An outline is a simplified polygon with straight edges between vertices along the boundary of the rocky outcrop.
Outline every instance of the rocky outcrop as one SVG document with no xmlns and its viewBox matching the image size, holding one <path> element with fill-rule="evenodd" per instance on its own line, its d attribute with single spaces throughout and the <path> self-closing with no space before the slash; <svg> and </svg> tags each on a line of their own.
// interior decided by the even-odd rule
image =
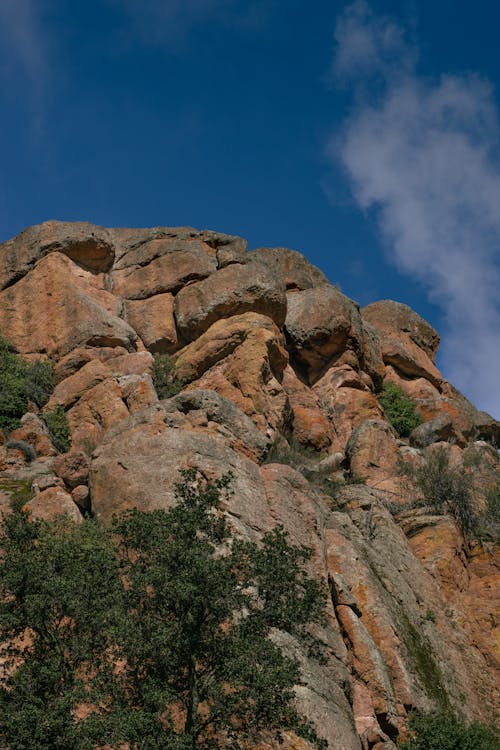
<svg viewBox="0 0 500 750">
<path fill-rule="evenodd" d="M 42 411 L 32 404 L 15 432 L 0 431 L 0 516 L 8 513 L 11 502 L 42 520 L 66 513 L 77 522 L 88 512 L 107 525 L 115 514 L 128 508 L 168 508 L 174 501 L 181 468 L 196 468 L 209 480 L 231 472 L 231 490 L 223 508 L 236 536 L 254 540 L 281 523 L 293 542 L 311 548 L 310 571 L 328 585 L 327 621 L 317 634 L 325 647 L 325 664 L 312 660 L 301 643 L 276 631 L 274 638 L 300 661 L 302 676 L 295 693 L 298 706 L 315 724 L 331 750 L 394 750 L 412 710 L 459 708 L 467 717 L 488 720 L 499 705 L 498 593 L 500 586 L 498 546 L 493 537 L 474 532 L 465 536 L 446 502 L 441 510 L 428 506 L 409 478 L 400 476 L 402 463 L 422 468 L 433 450 L 445 450 L 453 470 L 461 473 L 471 491 L 474 514 L 484 520 L 488 497 L 500 488 L 500 422 L 475 408 L 441 376 L 434 362 L 440 337 L 409 307 L 392 301 L 375 302 L 361 310 L 297 252 L 282 248 L 260 248 L 249 253 L 242 238 L 193 228 L 107 229 L 86 224 L 49 222 L 29 229 L 0 246 L 0 334 L 29 359 L 43 353 L 53 360 L 57 385 Z M 405 439 L 399 438 L 378 401 L 383 382 L 393 381 L 412 398 L 424 422 Z M 58 455 L 43 418 L 57 407 L 65 412 L 71 431 L 71 451 Z M 166 356 L 178 393 L 160 402 L 153 381 L 153 356 Z M 286 733 L 284 746 L 310 750 L 309 744 Z"/>
</svg>

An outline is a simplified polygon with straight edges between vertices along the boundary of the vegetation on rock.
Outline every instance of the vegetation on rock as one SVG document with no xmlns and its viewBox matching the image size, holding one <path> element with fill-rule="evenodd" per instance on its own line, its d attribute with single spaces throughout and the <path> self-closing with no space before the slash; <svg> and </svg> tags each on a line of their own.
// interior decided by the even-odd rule
<svg viewBox="0 0 500 750">
<path fill-rule="evenodd" d="M 388 420 L 400 437 L 408 437 L 413 430 L 423 422 L 423 420 L 416 410 L 414 400 L 404 392 L 396 383 L 390 381 L 384 384 L 382 393 L 379 399 Z"/>
<path fill-rule="evenodd" d="M 152 374 L 153 383 L 160 399 L 166 399 L 176 395 L 181 391 L 185 384 L 184 381 L 176 377 L 176 373 L 175 361 L 169 354 L 155 354 L 154 358 Z"/>
<path fill-rule="evenodd" d="M 497 750 L 500 746 L 500 734 L 495 728 L 482 725 L 476 722 L 469 725 L 464 721 L 450 713 L 415 715 L 410 720 L 410 735 L 408 740 L 401 745 L 402 750 Z"/>
<path fill-rule="evenodd" d="M 19 427 L 20 419 L 28 409 L 28 401 L 32 401 L 39 407 L 43 406 L 47 401 L 54 388 L 55 383 L 53 362 L 46 360 L 38 360 L 31 364 L 13 352 L 8 343 L 0 336 L 0 427 L 9 431 Z"/>
<path fill-rule="evenodd" d="M 210 483 L 188 470 L 177 488 L 178 504 L 169 510 L 146 513 L 132 510 L 118 518 L 109 532 L 88 518 L 78 527 L 63 519 L 53 522 L 29 522 L 21 512 L 13 513 L 5 520 L 0 576 L 0 640 L 6 644 L 7 675 L 0 687 L 0 745 L 11 750 L 45 750 L 49 747 L 76 750 L 101 746 L 160 749 L 233 748 L 268 737 L 280 740 L 282 731 L 289 728 L 323 748 L 312 726 L 295 711 L 293 686 L 300 680 L 299 662 L 283 653 L 273 640 L 276 631 L 284 631 L 302 643 L 311 655 L 319 649 L 307 626 L 324 621 L 324 591 L 322 585 L 308 577 L 303 567 L 311 551 L 290 545 L 281 526 L 264 535 L 261 544 L 230 539 L 229 528 L 219 506 L 229 478 Z"/>
<path fill-rule="evenodd" d="M 44 413 L 44 419 L 50 434 L 53 444 L 62 453 L 69 451 L 71 434 L 67 417 L 63 407 L 59 405 L 51 412 Z"/>
</svg>

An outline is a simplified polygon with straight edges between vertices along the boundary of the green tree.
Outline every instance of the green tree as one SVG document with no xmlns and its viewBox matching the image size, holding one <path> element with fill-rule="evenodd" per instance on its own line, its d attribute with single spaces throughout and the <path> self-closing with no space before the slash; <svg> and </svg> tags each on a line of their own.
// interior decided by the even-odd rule
<svg viewBox="0 0 500 750">
<path fill-rule="evenodd" d="M 67 417 L 64 408 L 59 404 L 53 411 L 45 413 L 44 419 L 50 434 L 53 444 L 60 452 L 64 452 L 68 451 L 71 443 L 71 433 Z"/>
<path fill-rule="evenodd" d="M 301 718 L 294 707 L 294 686 L 300 679 L 298 661 L 285 655 L 272 638 L 278 629 L 292 634 L 317 656 L 318 646 L 307 627 L 324 619 L 324 587 L 307 576 L 303 566 L 310 556 L 308 549 L 290 546 L 285 531 L 279 527 L 264 536 L 261 545 L 233 540 L 219 504 L 230 479 L 208 483 L 192 472 L 186 472 L 177 488 L 178 504 L 167 511 L 140 512 L 134 509 L 115 520 L 114 528 L 108 532 L 89 519 L 77 526 L 63 520 L 53 523 L 29 522 L 22 513 L 13 513 L 5 523 L 0 564 L 0 642 L 6 642 L 10 673 L 0 688 L 0 746 L 13 750 L 40 750 L 48 748 L 87 750 L 106 744 L 114 750 L 127 742 L 132 750 L 191 750 L 195 748 L 241 748 L 244 741 L 278 737 L 288 727 L 324 747 L 310 724 Z M 81 707 L 86 705 L 88 714 L 82 718 Z"/>
<path fill-rule="evenodd" d="M 0 639 L 7 677 L 0 685 L 0 746 L 12 750 L 77 750 L 92 749 L 105 732 L 92 715 L 89 722 L 74 720 L 74 710 L 83 704 L 98 705 L 110 694 L 113 672 L 110 648 L 114 641 L 113 627 L 122 611 L 122 592 L 115 549 L 109 535 L 91 520 L 79 525 L 61 519 L 54 523 L 31 521 L 20 511 L 11 514 L 4 523 L 0 567 Z"/>
<path fill-rule="evenodd" d="M 277 738 L 285 727 L 317 740 L 313 728 L 300 718 L 293 706 L 293 687 L 300 677 L 297 661 L 284 655 L 269 637 L 275 627 L 309 641 L 306 625 L 323 619 L 324 595 L 322 586 L 308 577 L 302 567 L 311 552 L 290 545 L 282 527 L 264 535 L 261 545 L 231 541 L 226 520 L 220 509 L 220 497 L 229 480 L 206 484 L 192 472 L 186 472 L 177 488 L 179 503 L 167 512 L 157 511 L 147 514 L 132 510 L 116 523 L 115 530 L 123 543 L 123 571 L 127 584 L 128 630 L 124 638 L 129 702 L 142 712 L 143 721 L 150 729 L 150 748 L 161 747 L 166 725 L 181 737 L 186 748 L 219 748 L 221 739 L 228 748 L 241 748 L 241 740 L 254 740 L 266 733 Z M 165 705 L 175 706 L 177 717 L 165 715 Z M 127 736 L 127 741 L 139 742 L 140 736 Z"/>
<path fill-rule="evenodd" d="M 416 410 L 414 400 L 409 396 L 395 383 L 390 381 L 384 384 L 382 393 L 379 399 L 388 420 L 400 437 L 408 437 L 414 428 L 415 428 L 423 422 L 422 418 Z"/>
<path fill-rule="evenodd" d="M 401 745 L 402 750 L 498 750 L 500 746 L 500 735 L 495 728 L 482 725 L 476 722 L 468 725 L 461 719 L 450 714 L 414 715 L 410 721 L 410 735 L 408 740 Z"/>
</svg>

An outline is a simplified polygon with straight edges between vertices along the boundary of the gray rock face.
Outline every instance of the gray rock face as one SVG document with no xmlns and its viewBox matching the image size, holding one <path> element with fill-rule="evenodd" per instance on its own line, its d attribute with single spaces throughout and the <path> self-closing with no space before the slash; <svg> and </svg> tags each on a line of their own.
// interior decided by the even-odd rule
<svg viewBox="0 0 500 750">
<path fill-rule="evenodd" d="M 212 390 L 195 389 L 181 392 L 180 394 L 162 402 L 163 407 L 167 415 L 177 412 L 185 414 L 195 412 L 198 420 L 202 419 L 207 426 L 210 421 L 225 427 L 226 432 L 231 434 L 244 446 L 248 447 L 257 458 L 262 458 L 265 452 L 268 441 L 255 426 L 251 419 L 247 416 L 231 401 Z"/>
<path fill-rule="evenodd" d="M 453 425 L 452 419 L 448 415 L 443 414 L 430 421 L 417 426 L 412 432 L 409 439 L 412 446 L 423 448 L 436 442 L 447 441 L 451 438 L 457 438 Z"/>
</svg>

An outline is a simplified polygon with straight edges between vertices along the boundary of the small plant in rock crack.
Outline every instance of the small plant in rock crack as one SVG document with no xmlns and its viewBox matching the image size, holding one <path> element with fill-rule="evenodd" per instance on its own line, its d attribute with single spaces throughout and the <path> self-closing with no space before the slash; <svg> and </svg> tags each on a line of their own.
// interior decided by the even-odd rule
<svg viewBox="0 0 500 750">
<path fill-rule="evenodd" d="M 473 508 L 473 500 L 468 478 L 461 468 L 450 466 L 449 453 L 443 446 L 428 452 L 420 466 L 416 467 L 410 464 L 404 464 L 401 468 L 402 473 L 409 477 L 420 496 L 420 504 L 430 506 L 435 513 L 449 513 L 453 515 L 467 541 L 471 538 L 476 520 L 476 515 Z"/>
<path fill-rule="evenodd" d="M 380 403 L 384 409 L 385 415 L 400 437 L 408 437 L 413 430 L 423 422 L 423 420 L 416 410 L 415 403 L 412 398 L 405 393 L 397 384 L 390 381 L 384 384 L 382 393 L 379 398 Z"/>
<path fill-rule="evenodd" d="M 181 391 L 186 384 L 186 381 L 181 379 L 176 376 L 176 369 L 175 360 L 169 354 L 157 354 L 154 357 L 152 373 L 152 377 L 154 386 L 160 399 L 166 399 L 176 395 Z"/>
</svg>

